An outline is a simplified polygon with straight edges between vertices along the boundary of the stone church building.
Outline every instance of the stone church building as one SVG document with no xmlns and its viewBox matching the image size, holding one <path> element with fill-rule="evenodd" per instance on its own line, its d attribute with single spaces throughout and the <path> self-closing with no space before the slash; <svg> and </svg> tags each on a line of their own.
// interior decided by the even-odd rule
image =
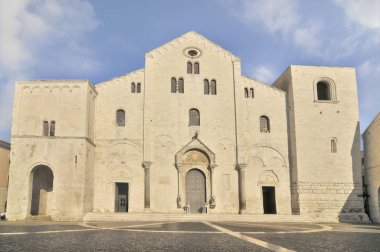
<svg viewBox="0 0 380 252">
<path fill-rule="evenodd" d="M 273 214 L 286 216 L 299 215 L 314 219 L 340 221 L 367 219 L 363 211 L 361 180 L 361 165 L 358 102 L 355 69 L 343 67 L 291 66 L 271 85 L 266 85 L 241 74 L 241 63 L 239 58 L 196 32 L 189 32 L 145 54 L 145 68 L 94 85 L 85 80 L 35 80 L 16 83 L 11 142 L 12 146 L 8 196 L 8 220 L 23 220 L 35 216 L 49 216 L 54 220 L 81 220 L 88 213 L 112 213 L 116 212 L 182 214 L 187 212 L 214 215 L 258 215 Z"/>
</svg>

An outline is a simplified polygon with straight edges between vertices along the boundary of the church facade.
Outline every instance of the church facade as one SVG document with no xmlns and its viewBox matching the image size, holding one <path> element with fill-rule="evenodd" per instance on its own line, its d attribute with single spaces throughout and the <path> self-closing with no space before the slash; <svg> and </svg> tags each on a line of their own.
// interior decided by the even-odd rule
<svg viewBox="0 0 380 252">
<path fill-rule="evenodd" d="M 363 210 L 361 179 L 361 165 L 358 102 L 355 69 L 340 67 L 291 66 L 270 86 L 242 75 L 239 58 L 195 32 L 189 32 L 147 53 L 144 68 L 93 86 L 89 81 L 75 80 L 39 80 L 16 83 L 11 142 L 12 146 L 8 196 L 8 220 L 25 220 L 32 216 L 49 216 L 54 220 L 81 220 L 86 213 L 141 212 L 183 214 L 187 212 L 200 214 L 303 215 L 313 219 L 340 221 L 360 221 L 367 218 Z"/>
</svg>

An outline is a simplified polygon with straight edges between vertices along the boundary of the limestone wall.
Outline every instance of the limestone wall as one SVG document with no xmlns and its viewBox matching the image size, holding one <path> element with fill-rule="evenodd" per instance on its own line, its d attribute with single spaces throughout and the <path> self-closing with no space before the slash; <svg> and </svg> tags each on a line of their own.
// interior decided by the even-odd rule
<svg viewBox="0 0 380 252">
<path fill-rule="evenodd" d="M 369 203 L 370 217 L 372 221 L 376 223 L 380 223 L 380 159 L 379 149 L 380 143 L 380 114 L 378 114 L 363 134 L 364 146 L 364 154 L 365 178 L 366 182 L 369 196 Z"/>
<path fill-rule="evenodd" d="M 236 161 L 234 153 L 235 145 L 234 106 L 233 61 L 239 60 L 234 56 L 196 33 L 188 33 L 183 36 L 165 45 L 146 54 L 145 71 L 144 139 L 144 160 L 152 162 L 150 169 L 151 195 L 151 208 L 161 212 L 184 211 L 177 208 L 178 184 L 178 172 L 175 166 L 174 156 L 185 145 L 189 143 L 196 132 L 198 132 L 198 138 L 216 155 L 216 165 L 214 177 L 217 187 L 214 191 L 216 199 L 216 207 L 211 211 L 238 213 L 238 180 L 235 168 Z M 171 77 L 184 78 L 184 93 L 171 93 Z M 217 95 L 204 94 L 204 79 L 215 80 L 217 84 Z M 200 126 L 189 126 L 189 111 L 192 107 L 200 111 Z M 194 63 L 198 62 L 200 66 L 200 74 L 187 74 L 187 62 Z M 195 57 L 189 57 L 186 53 L 188 48 L 198 50 L 199 54 Z M 208 201 L 212 198 L 209 189 L 206 196 Z M 205 176 L 209 177 L 210 170 L 205 170 Z M 221 183 L 225 179 L 225 189 L 222 189 Z"/>
<path fill-rule="evenodd" d="M 96 92 L 87 81 L 33 81 L 18 83 L 16 87 L 13 116 L 14 120 L 12 127 L 12 143 L 14 147 L 11 157 L 11 165 L 9 173 L 9 181 L 8 219 L 13 220 L 22 220 L 31 215 L 31 207 L 33 184 L 33 172 L 41 165 L 48 166 L 54 175 L 53 190 L 48 194 L 46 214 L 55 220 L 70 220 L 81 219 L 85 210 L 92 207 L 85 207 L 89 201 L 86 197 L 92 193 L 85 192 L 91 187 L 92 182 L 88 171 L 94 169 L 88 161 L 94 148 L 93 139 L 93 121 Z M 54 136 L 43 136 L 43 123 L 44 119 L 50 122 L 54 120 L 56 124 Z"/>
<path fill-rule="evenodd" d="M 290 168 L 288 158 L 288 138 L 286 110 L 286 93 L 281 90 L 277 89 L 250 79 L 246 77 L 239 77 L 236 90 L 237 114 L 237 123 L 239 163 L 247 163 L 246 179 L 247 201 L 247 213 L 263 214 L 263 197 L 262 186 L 274 186 L 276 191 L 277 214 L 290 214 L 290 195 L 289 172 Z M 260 116 L 266 116 L 269 120 L 269 132 L 260 132 Z M 247 98 L 245 88 L 250 92 Z M 254 93 L 252 98 L 251 88 L 253 88 Z"/>
<path fill-rule="evenodd" d="M 341 220 L 352 213 L 363 213 L 363 200 L 358 196 L 362 191 L 361 185 L 359 123 L 357 90 L 355 72 L 352 68 L 297 66 L 291 66 L 273 85 L 289 92 L 288 118 L 290 127 L 290 141 L 291 163 L 295 169 L 292 176 L 292 195 L 297 197 L 293 206 L 294 212 L 313 213 L 319 216 L 340 216 Z M 328 101 L 317 100 L 316 85 L 319 81 L 330 82 L 332 99 Z M 337 145 L 337 153 L 331 153 L 331 139 L 336 139 Z"/>
</svg>

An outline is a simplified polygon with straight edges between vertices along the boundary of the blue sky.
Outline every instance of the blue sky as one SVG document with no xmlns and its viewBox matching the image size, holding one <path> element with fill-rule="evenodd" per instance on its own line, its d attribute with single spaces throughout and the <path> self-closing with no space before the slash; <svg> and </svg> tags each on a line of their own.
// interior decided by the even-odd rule
<svg viewBox="0 0 380 252">
<path fill-rule="evenodd" d="M 10 141 L 10 133 L 14 83 L 19 80 L 42 79 L 88 79 L 95 84 L 132 71 L 144 67 L 144 54 L 149 51 L 191 30 L 198 32 L 242 59 L 242 73 L 270 85 L 289 65 L 315 65 L 356 67 L 357 73 L 361 127 L 362 132 L 380 110 L 380 0 L 226 0 L 194 0 L 190 1 L 168 0 L 92 0 L 0 0 L 0 139 Z"/>
</svg>

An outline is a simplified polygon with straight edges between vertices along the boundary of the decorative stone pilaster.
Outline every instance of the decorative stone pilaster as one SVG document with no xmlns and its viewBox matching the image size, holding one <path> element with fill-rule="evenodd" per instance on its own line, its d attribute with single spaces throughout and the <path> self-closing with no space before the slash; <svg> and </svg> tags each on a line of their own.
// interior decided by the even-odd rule
<svg viewBox="0 0 380 252">
<path fill-rule="evenodd" d="M 143 169 L 144 167 L 144 207 L 146 208 L 150 208 L 150 170 L 151 162 L 149 161 L 145 161 L 142 164 Z"/>
<path fill-rule="evenodd" d="M 211 164 L 209 165 L 210 175 L 210 196 L 209 205 L 211 209 L 215 208 L 216 204 L 216 199 L 214 193 L 214 171 L 216 166 L 215 164 Z"/>
<path fill-rule="evenodd" d="M 183 197 L 182 192 L 182 173 L 181 164 L 176 164 L 177 169 L 178 173 L 178 189 L 177 202 L 177 206 L 178 208 L 182 208 L 183 206 L 182 201 Z"/>
<path fill-rule="evenodd" d="M 236 167 L 239 173 L 239 212 L 240 214 L 244 214 L 246 210 L 246 201 L 245 182 L 245 171 L 247 164 L 243 164 L 243 163 L 241 164 L 237 164 Z"/>
</svg>

